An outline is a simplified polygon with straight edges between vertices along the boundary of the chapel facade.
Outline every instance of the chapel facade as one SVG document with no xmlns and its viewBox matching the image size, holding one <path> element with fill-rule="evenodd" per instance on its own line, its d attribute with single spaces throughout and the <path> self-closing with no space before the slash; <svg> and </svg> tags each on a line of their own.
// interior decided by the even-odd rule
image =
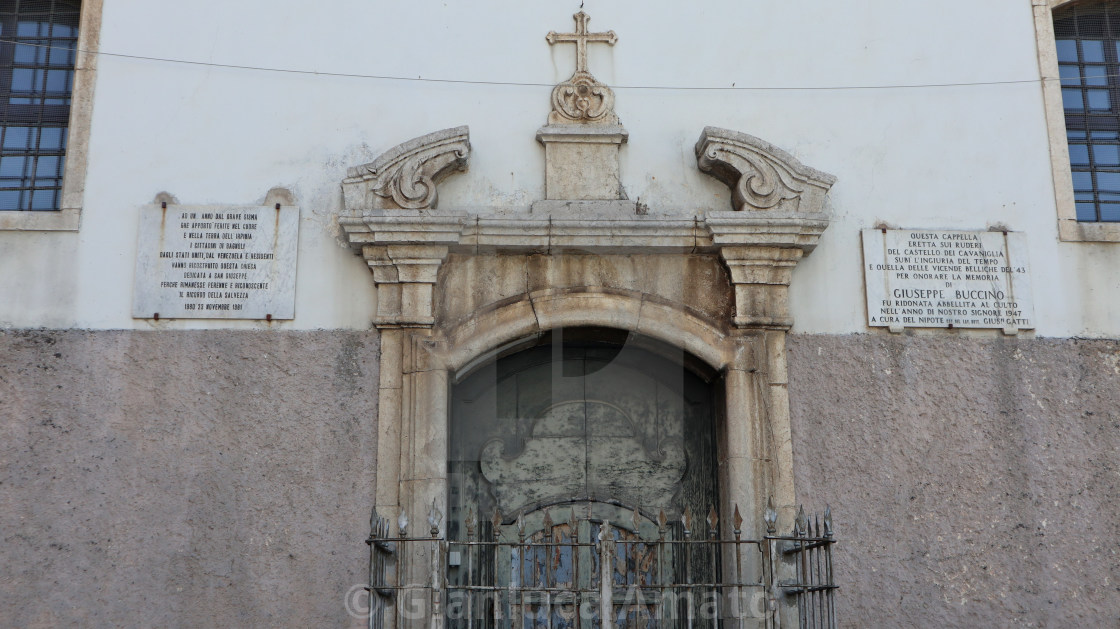
<svg viewBox="0 0 1120 629">
<path fill-rule="evenodd" d="M 455 627 L 759 627 L 1109 625 L 1119 619 L 1111 545 L 1117 531 L 1120 347 L 1118 107 L 1112 69 L 1120 68 L 1120 15 L 1112 2 L 1012 2 L 999 7 L 810 6 L 723 1 L 684 12 L 663 2 L 541 6 L 351 3 L 341 15 L 268 12 L 213 2 L 133 7 L 110 1 L 0 2 L 0 484 L 0 524 L 12 577 L 0 585 L 0 615 L 14 625 Z"/>
</svg>

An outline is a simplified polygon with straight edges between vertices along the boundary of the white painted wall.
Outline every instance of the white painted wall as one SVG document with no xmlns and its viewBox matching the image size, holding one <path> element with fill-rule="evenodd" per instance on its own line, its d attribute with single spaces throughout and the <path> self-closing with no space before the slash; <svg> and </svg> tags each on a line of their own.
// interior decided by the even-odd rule
<svg viewBox="0 0 1120 629">
<path fill-rule="evenodd" d="M 259 202 L 273 185 L 291 188 L 302 210 L 295 321 L 269 324 L 284 329 L 367 328 L 373 312 L 373 289 L 363 262 L 341 245 L 334 220 L 341 207 L 340 183 L 348 166 L 364 163 L 399 142 L 442 128 L 468 123 L 473 147 L 469 173 L 452 176 L 441 188 L 441 208 L 524 207 L 543 196 L 543 150 L 533 137 L 547 116 L 550 85 L 567 78 L 573 67 L 573 46 L 548 47 L 543 36 L 550 30 L 569 31 L 578 3 L 335 0 L 310 4 L 254 0 L 105 0 L 102 52 L 219 63 L 344 73 L 538 84 L 525 86 L 446 84 L 269 72 L 101 56 L 99 63 L 84 211 L 80 233 L 0 233 L 0 326 L 106 328 L 256 328 L 269 323 L 190 320 L 150 322 L 130 318 L 138 209 L 166 189 L 186 204 Z M 834 218 L 819 247 L 796 271 L 791 297 L 797 333 L 866 333 L 859 230 L 882 222 L 902 228 L 983 229 L 996 223 L 1028 234 L 1039 336 L 1120 336 L 1120 245 L 1058 243 L 1040 86 L 1035 82 L 988 86 L 812 91 L 652 90 L 626 86 L 717 87 L 802 87 L 980 82 L 1038 79 L 1030 1 L 1002 0 L 950 3 L 724 0 L 693 4 L 628 0 L 586 0 L 592 30 L 616 30 L 617 46 L 592 45 L 591 71 L 616 89 L 618 112 L 631 137 L 621 156 L 625 190 L 656 210 L 688 212 L 729 208 L 727 188 L 696 170 L 692 147 L 705 124 L 748 132 L 839 178 L 828 199 Z"/>
</svg>

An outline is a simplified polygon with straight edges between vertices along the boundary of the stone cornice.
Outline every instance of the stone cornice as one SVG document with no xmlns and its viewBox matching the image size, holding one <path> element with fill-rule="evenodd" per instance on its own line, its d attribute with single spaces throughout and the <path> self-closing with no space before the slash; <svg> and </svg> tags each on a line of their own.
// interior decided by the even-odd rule
<svg viewBox="0 0 1120 629">
<path fill-rule="evenodd" d="M 363 254 L 379 288 L 378 326 L 431 326 L 431 297 L 438 278 L 437 270 L 448 253 L 476 254 L 702 254 L 717 255 L 728 269 L 735 294 L 736 310 L 733 322 L 736 327 L 787 330 L 792 324 L 788 308 L 788 288 L 795 265 L 814 248 L 829 222 L 825 217 L 760 216 L 742 212 L 717 212 L 689 217 L 637 216 L 567 218 L 563 216 L 526 214 L 514 216 L 461 212 L 368 211 L 360 216 L 339 219 L 351 245 Z"/>
<path fill-rule="evenodd" d="M 418 212 L 386 210 L 365 212 L 358 216 L 341 217 L 339 221 L 351 246 L 358 250 L 367 245 L 437 245 L 449 247 L 452 252 L 504 252 L 508 253 L 578 251 L 597 254 L 618 253 L 715 253 L 725 246 L 757 246 L 793 248 L 810 253 L 829 222 L 824 216 L 816 218 L 768 216 L 762 217 L 736 212 L 721 212 L 680 216 L 632 216 L 571 218 L 551 215 L 501 215 L 460 211 Z"/>
</svg>

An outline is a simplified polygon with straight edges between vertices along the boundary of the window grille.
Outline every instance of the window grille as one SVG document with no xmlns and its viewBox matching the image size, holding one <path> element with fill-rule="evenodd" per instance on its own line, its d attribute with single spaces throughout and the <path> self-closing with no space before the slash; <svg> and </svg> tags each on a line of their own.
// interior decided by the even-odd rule
<svg viewBox="0 0 1120 629">
<path fill-rule="evenodd" d="M 1077 221 L 1120 222 L 1120 2 L 1100 2 L 1096 3 L 1078 3 L 1054 11 L 1054 25 L 1075 199 Z"/>
<path fill-rule="evenodd" d="M 80 2 L 73 0 L 0 0 L 0 210 L 58 210 L 64 170 L 80 11 Z"/>
</svg>

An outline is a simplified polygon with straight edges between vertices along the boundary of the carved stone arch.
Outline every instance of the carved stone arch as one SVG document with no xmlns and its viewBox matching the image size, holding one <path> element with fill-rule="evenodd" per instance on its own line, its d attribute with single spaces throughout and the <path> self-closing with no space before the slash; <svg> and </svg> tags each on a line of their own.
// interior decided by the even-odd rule
<svg viewBox="0 0 1120 629">
<path fill-rule="evenodd" d="M 495 353 L 537 337 L 554 328 L 589 327 L 611 328 L 640 334 L 679 348 L 691 354 L 716 372 L 729 368 L 738 356 L 722 350 L 727 346 L 728 331 L 692 312 L 682 304 L 658 303 L 644 298 L 640 293 L 606 292 L 543 292 L 529 295 L 524 299 L 482 312 L 444 331 L 442 365 L 452 372 L 462 374 Z"/>
</svg>

